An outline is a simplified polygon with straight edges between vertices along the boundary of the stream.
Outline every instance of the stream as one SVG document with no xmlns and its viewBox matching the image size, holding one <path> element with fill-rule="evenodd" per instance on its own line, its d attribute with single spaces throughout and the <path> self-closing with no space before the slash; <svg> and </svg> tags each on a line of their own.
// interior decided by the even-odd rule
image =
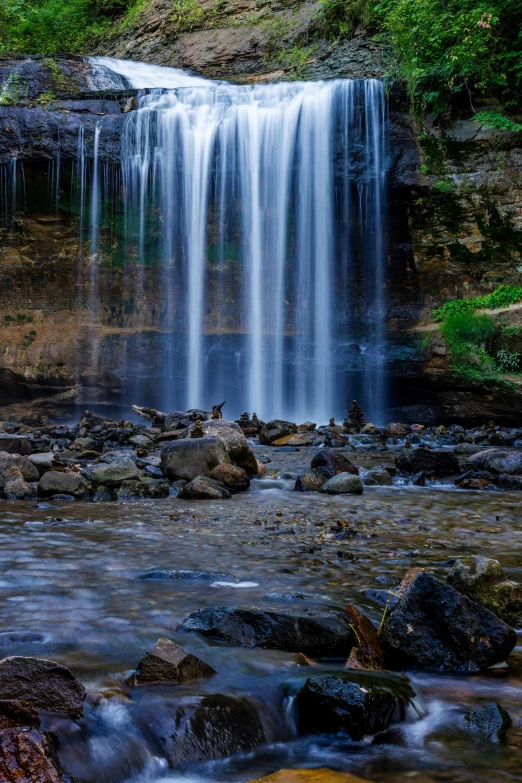
<svg viewBox="0 0 522 783">
<path fill-rule="evenodd" d="M 297 665 L 295 654 L 267 650 L 239 648 L 175 631 L 193 610 L 210 605 L 252 604 L 268 608 L 342 608 L 350 601 L 379 623 L 383 592 L 396 585 L 409 567 L 424 566 L 444 578 L 454 557 L 481 553 L 498 559 L 511 578 L 522 580 L 522 511 L 517 493 L 475 493 L 440 487 L 366 487 L 363 496 L 330 496 L 292 492 L 294 474 L 308 464 L 312 450 L 285 452 L 258 446 L 257 456 L 270 455 L 267 476 L 254 482 L 251 491 L 220 501 L 185 501 L 174 497 L 160 501 L 111 503 L 0 501 L 1 617 L 0 645 L 2 656 L 25 655 L 49 658 L 67 665 L 89 690 L 84 717 L 76 722 L 47 715 L 41 727 L 56 732 L 62 766 L 81 783 L 197 783 L 250 781 L 283 767 L 324 767 L 347 771 L 373 781 L 522 781 L 522 646 L 518 645 L 506 663 L 479 675 L 443 675 L 415 672 L 407 673 L 417 694 L 405 722 L 358 744 L 341 735 L 297 738 L 293 727 L 291 683 L 304 682 L 311 668 Z M 170 769 L 144 727 L 172 704 L 206 693 L 248 694 L 256 700 L 270 744 L 234 757 Z M 204 659 L 219 673 L 185 686 L 127 688 L 123 681 L 160 636 L 167 636 Z M 497 700 L 510 714 L 514 723 L 505 746 L 494 746 L 457 729 L 463 710 Z M 142 579 L 153 569 L 179 569 L 216 574 L 215 578 Z M 367 455 L 367 465 L 380 455 Z"/>
</svg>

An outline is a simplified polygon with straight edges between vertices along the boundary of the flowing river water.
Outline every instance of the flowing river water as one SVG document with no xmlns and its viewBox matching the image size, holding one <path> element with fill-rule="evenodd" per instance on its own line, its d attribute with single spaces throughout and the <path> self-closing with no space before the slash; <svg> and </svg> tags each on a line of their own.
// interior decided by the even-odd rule
<svg viewBox="0 0 522 783">
<path fill-rule="evenodd" d="M 179 624 L 192 610 L 209 605 L 254 604 L 268 608 L 343 607 L 351 601 L 377 622 L 383 613 L 378 594 L 361 591 L 387 591 L 412 565 L 426 566 L 443 578 L 453 558 L 471 553 L 497 557 L 512 578 L 522 580 L 522 510 L 516 493 L 471 493 L 448 488 L 366 487 L 363 496 L 329 497 L 292 492 L 293 476 L 308 465 L 312 450 L 287 453 L 256 446 L 257 455 L 269 455 L 268 475 L 254 482 L 251 491 L 228 500 L 195 502 L 176 499 L 124 503 L 0 502 L 1 571 L 0 576 L 1 654 L 47 657 L 69 666 L 89 690 L 84 717 L 76 722 L 49 716 L 42 725 L 57 732 L 61 764 L 81 783 L 198 783 L 248 781 L 285 766 L 309 766 L 345 770 L 377 782 L 499 781 L 522 780 L 522 646 L 517 646 L 505 665 L 475 676 L 408 673 L 417 696 L 405 722 L 370 740 L 355 744 L 342 735 L 296 738 L 286 684 L 309 676 L 310 667 L 297 667 L 294 654 L 257 649 L 237 648 L 175 631 Z M 239 756 L 171 769 L 144 731 L 147 715 L 158 715 L 171 704 L 200 693 L 250 694 L 257 700 L 270 744 Z M 159 637 L 168 636 L 208 661 L 218 673 L 210 679 L 183 686 L 126 689 L 122 682 Z M 495 746 L 459 731 L 457 724 L 465 708 L 481 705 L 496 700 L 509 711 L 514 723 L 505 746 Z M 225 575 L 208 580 L 189 579 L 145 580 L 139 576 L 153 568 L 195 570 Z M 357 461 L 374 465 L 383 455 L 368 455 Z M 338 520 L 344 520 L 344 534 L 336 533 Z"/>
</svg>

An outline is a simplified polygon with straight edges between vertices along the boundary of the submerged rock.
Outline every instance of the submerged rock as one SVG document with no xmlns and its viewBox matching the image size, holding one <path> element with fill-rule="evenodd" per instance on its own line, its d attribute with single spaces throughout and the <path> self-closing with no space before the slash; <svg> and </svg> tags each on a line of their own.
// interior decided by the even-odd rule
<svg viewBox="0 0 522 783">
<path fill-rule="evenodd" d="M 460 559 L 455 562 L 447 578 L 447 582 L 458 591 L 492 612 L 508 624 L 516 627 L 522 623 L 522 585 L 507 579 L 503 569 L 498 561 L 481 556 L 470 556 Z"/>
<path fill-rule="evenodd" d="M 161 450 L 161 468 L 169 480 L 185 479 L 189 481 L 201 476 L 209 476 L 211 472 L 217 465 L 231 462 L 222 439 L 215 437 L 204 437 L 197 439 L 186 439 L 171 441 Z"/>
<path fill-rule="evenodd" d="M 342 454 L 331 449 L 325 448 L 315 454 L 311 462 L 311 469 L 323 474 L 327 478 L 331 478 L 338 474 L 345 473 L 349 473 L 354 475 L 358 475 L 358 469 L 349 459 Z"/>
<path fill-rule="evenodd" d="M 411 666 L 424 669 L 438 669 L 448 671 L 479 671 L 504 661 L 515 646 L 516 636 L 514 630 L 488 610 L 466 597 L 450 586 L 441 582 L 431 574 L 413 569 L 405 578 L 398 589 L 399 601 L 386 617 L 380 635 L 384 649 L 394 667 L 403 668 Z"/>
<path fill-rule="evenodd" d="M 334 658 L 338 657 L 347 658 L 354 643 L 354 637 L 348 617 L 341 613 L 309 610 L 268 610 L 253 606 L 220 606 L 203 608 L 192 613 L 177 630 L 197 633 L 201 635 L 222 640 L 232 644 L 248 647 L 259 647 L 303 653 L 311 657 Z"/>
<path fill-rule="evenodd" d="M 386 729 L 394 722 L 404 719 L 406 705 L 411 697 L 415 695 L 406 681 L 390 675 L 375 675 L 349 672 L 345 673 L 310 677 L 296 697 L 294 704 L 300 733 L 337 733 L 343 730 L 352 740 L 359 741 L 364 737 Z"/>
<path fill-rule="evenodd" d="M 188 499 L 193 500 L 202 499 L 225 499 L 231 497 L 231 493 L 221 482 L 206 476 L 198 476 L 183 487 L 178 493 L 178 497 L 182 499 Z"/>
<path fill-rule="evenodd" d="M 139 579 L 154 580 L 180 579 L 213 580 L 230 580 L 234 581 L 234 577 L 227 574 L 219 573 L 211 573 L 199 571 L 187 570 L 152 570 L 140 575 Z"/>
<path fill-rule="evenodd" d="M 74 783 L 73 779 L 61 771 L 56 755 L 54 744 L 50 735 L 35 728 L 26 727 L 0 729 L 0 780 L 6 783 Z"/>
<path fill-rule="evenodd" d="M 164 681 L 180 684 L 196 679 L 210 676 L 216 673 L 213 668 L 169 639 L 165 638 L 160 638 L 153 647 L 139 663 L 135 673 L 129 679 L 129 684 L 136 685 Z"/>
<path fill-rule="evenodd" d="M 363 474 L 362 480 L 364 485 L 371 486 L 391 486 L 393 482 L 389 471 L 383 468 L 375 468 L 367 471 Z"/>
<path fill-rule="evenodd" d="M 26 701 L 36 709 L 59 713 L 65 713 L 74 718 L 82 717 L 83 711 L 83 703 L 87 692 L 84 687 L 67 668 L 55 662 L 45 659 L 15 656 L 0 660 L 0 699 L 5 700 L 13 699 Z"/>
<path fill-rule="evenodd" d="M 146 720 L 148 729 L 159 743 L 170 765 L 182 764 L 221 758 L 240 752 L 249 751 L 268 742 L 255 702 L 247 697 L 237 697 L 221 694 L 214 694 L 204 697 L 196 703 L 180 705 L 176 707 L 165 706 Z"/>
<path fill-rule="evenodd" d="M 363 494 L 363 483 L 359 477 L 350 473 L 339 473 L 326 481 L 319 491 L 332 495 L 345 494 Z"/>
<path fill-rule="evenodd" d="M 64 472 L 53 470 L 44 473 L 40 479 L 38 485 L 38 494 L 44 497 L 50 497 L 54 495 L 63 494 L 70 495 L 77 499 L 85 498 L 88 490 L 88 484 L 86 480 L 82 475 L 72 472 Z"/>
<path fill-rule="evenodd" d="M 505 739 L 507 729 L 511 727 L 512 723 L 510 716 L 498 703 L 492 702 L 477 710 L 467 712 L 463 717 L 460 725 L 464 729 L 471 732 L 485 737 L 493 742 L 499 742 Z"/>
<path fill-rule="evenodd" d="M 293 423 L 282 420 L 272 420 L 263 426 L 259 434 L 259 443 L 262 445 L 271 445 L 276 441 L 287 436 L 297 433 L 297 425 Z"/>
</svg>

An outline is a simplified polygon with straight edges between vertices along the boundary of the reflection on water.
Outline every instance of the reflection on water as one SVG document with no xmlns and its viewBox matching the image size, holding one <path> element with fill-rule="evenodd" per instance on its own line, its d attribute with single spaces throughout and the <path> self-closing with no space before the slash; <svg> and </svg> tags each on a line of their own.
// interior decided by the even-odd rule
<svg viewBox="0 0 522 783">
<path fill-rule="evenodd" d="M 443 577 L 453 557 L 468 553 L 494 555 L 515 579 L 522 579 L 522 512 L 517 494 L 469 493 L 398 488 L 367 488 L 363 496 L 349 498 L 306 495 L 280 490 L 251 492 L 228 501 L 189 502 L 176 499 L 118 504 L 0 502 L 1 655 L 33 655 L 55 659 L 69 666 L 84 681 L 90 693 L 83 721 L 47 720 L 59 737 L 61 763 L 82 783 L 193 783 L 249 780 L 284 766 L 325 766 L 349 771 L 375 781 L 501 781 L 522 779 L 522 648 L 517 647 L 507 666 L 473 677 L 412 673 L 411 679 L 418 696 L 406 723 L 369 742 L 355 744 L 343 737 L 295 738 L 288 683 L 307 676 L 307 669 L 297 669 L 292 655 L 280 652 L 236 648 L 176 632 L 177 625 L 194 609 L 213 604 L 251 603 L 269 607 L 316 606 L 342 607 L 351 600 L 377 621 L 383 608 L 360 591 L 367 588 L 389 589 L 411 565 L 429 566 Z M 171 771 L 146 730 L 146 717 L 203 692 L 249 693 L 259 705 L 270 745 L 247 754 Z M 122 682 L 159 636 L 171 637 L 210 663 L 220 674 L 191 686 L 146 688 L 129 691 Z M 459 732 L 457 725 L 464 708 L 498 700 L 511 714 L 514 724 L 505 747 L 491 748 Z M 149 569 L 192 569 L 231 576 L 214 580 L 138 578 Z M 111 700 L 96 694 L 109 687 L 118 692 Z M 344 534 L 330 530 L 338 519 L 344 519 Z M 298 456 L 285 455 L 287 469 Z"/>
</svg>

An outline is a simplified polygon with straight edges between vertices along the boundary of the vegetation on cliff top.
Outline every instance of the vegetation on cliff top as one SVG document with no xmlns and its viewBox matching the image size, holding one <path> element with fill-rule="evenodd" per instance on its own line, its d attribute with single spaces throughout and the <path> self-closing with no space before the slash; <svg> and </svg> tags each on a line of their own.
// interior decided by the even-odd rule
<svg viewBox="0 0 522 783">
<path fill-rule="evenodd" d="M 458 92 L 468 93 L 472 102 L 474 94 L 494 94 L 506 105 L 519 103 L 522 86 L 522 0 L 369 0 L 319 0 L 320 7 L 310 32 L 314 36 L 336 40 L 350 38 L 358 26 L 380 35 L 391 51 L 390 74 L 405 81 L 413 101 L 419 109 L 436 111 L 446 105 L 451 95 Z M 5 52 L 52 54 L 60 51 L 88 53 L 109 33 L 116 35 L 131 24 L 135 18 L 152 0 L 4 0 L 0 6 L 0 48 Z M 212 11 L 201 7 L 199 0 L 172 0 L 172 20 L 181 32 L 203 26 Z M 226 3 L 222 0 L 214 0 L 221 24 L 226 24 Z M 265 15 L 280 19 L 267 8 Z M 313 42 L 307 36 L 306 46 Z"/>
</svg>

